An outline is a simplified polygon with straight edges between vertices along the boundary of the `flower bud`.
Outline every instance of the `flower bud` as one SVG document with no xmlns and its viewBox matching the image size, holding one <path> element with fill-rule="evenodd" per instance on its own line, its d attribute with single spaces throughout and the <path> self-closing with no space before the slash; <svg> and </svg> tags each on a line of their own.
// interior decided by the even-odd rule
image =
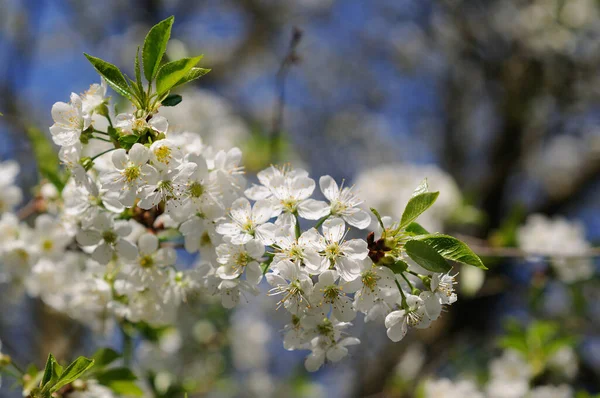
<svg viewBox="0 0 600 398">
<path fill-rule="evenodd" d="M 12 362 L 11 357 L 8 355 L 0 353 L 0 368 L 3 368 L 11 364 Z"/>
</svg>

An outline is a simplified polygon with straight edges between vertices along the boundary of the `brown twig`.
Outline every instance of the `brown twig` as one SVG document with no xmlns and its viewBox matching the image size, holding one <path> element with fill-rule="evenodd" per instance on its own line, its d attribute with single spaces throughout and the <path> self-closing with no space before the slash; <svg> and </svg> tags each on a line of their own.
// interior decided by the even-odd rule
<svg viewBox="0 0 600 398">
<path fill-rule="evenodd" d="M 271 162 L 275 164 L 278 160 L 280 141 L 282 133 L 285 103 L 285 83 L 290 67 L 300 62 L 300 58 L 296 51 L 297 47 L 302 39 L 303 32 L 298 27 L 294 27 L 293 29 L 288 51 L 281 64 L 276 76 L 276 85 L 279 96 L 274 108 L 271 133 L 270 148 Z"/>
</svg>

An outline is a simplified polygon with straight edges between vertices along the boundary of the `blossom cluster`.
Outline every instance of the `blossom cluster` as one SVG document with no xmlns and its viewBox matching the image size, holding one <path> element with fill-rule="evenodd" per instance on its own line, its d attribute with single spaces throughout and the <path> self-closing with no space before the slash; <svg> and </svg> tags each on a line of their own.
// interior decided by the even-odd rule
<svg viewBox="0 0 600 398">
<path fill-rule="evenodd" d="M 530 364 L 526 360 L 521 353 L 513 350 L 505 350 L 500 357 L 493 359 L 489 365 L 489 378 L 482 392 L 474 381 L 468 379 L 453 381 L 448 378 L 427 380 L 424 384 L 423 393 L 424 398 L 442 397 L 449 398 L 468 397 L 483 398 L 572 398 L 576 395 L 574 390 L 569 384 L 531 386 L 534 374 Z M 555 353 L 549 364 L 568 378 L 573 376 L 573 366 L 576 373 L 577 369 L 577 359 L 574 352 L 571 348 L 565 347 Z"/>
<path fill-rule="evenodd" d="M 588 255 L 592 247 L 585 237 L 585 230 L 580 223 L 570 221 L 562 217 L 550 218 L 540 214 L 533 214 L 528 217 L 525 224 L 517 229 L 517 239 L 520 248 L 533 258 L 541 256 L 548 257 L 550 264 L 560 280 L 566 283 L 588 280 L 595 273 L 594 259 Z"/>
<path fill-rule="evenodd" d="M 0 254 L 4 277 L 24 283 L 30 295 L 41 297 L 49 305 L 97 328 L 114 316 L 118 319 L 157 325 L 171 323 L 177 308 L 188 295 L 200 291 L 219 296 L 227 309 L 236 306 L 242 298 L 260 293 L 258 286 L 264 275 L 271 286 L 270 295 L 278 296 L 277 306 L 290 312 L 290 323 L 285 327 L 284 346 L 288 349 L 310 349 L 306 367 L 316 371 L 326 360 L 336 362 L 349 352 L 346 347 L 360 343 L 346 332 L 359 311 L 367 321 L 384 322 L 391 340 L 400 341 L 410 327 L 426 327 L 440 315 L 442 307 L 456 301 L 453 275 L 428 272 L 415 264 L 396 275 L 388 265 L 392 251 L 396 261 L 407 256 L 400 251 L 402 239 L 388 238 L 389 249 L 383 250 L 383 238 L 350 238 L 373 223 L 352 187 L 340 186 L 330 175 L 319 178 L 319 188 L 325 200 L 313 199 L 317 183 L 302 169 L 270 167 L 258 174 L 258 183 L 246 189 L 239 148 L 216 151 L 203 144 L 198 134 L 170 132 L 168 120 L 156 114 L 139 117 L 134 113 L 119 114 L 112 118 L 108 112 L 105 83 L 92 85 L 83 95 L 72 94 L 70 102 L 54 104 L 52 112 L 55 123 L 50 129 L 53 141 L 61 147 L 59 157 L 72 174 L 61 193 L 47 183 L 40 192 L 49 205 L 31 227 L 10 212 L 3 213 L 0 223 L 3 236 Z M 177 240 L 168 238 L 178 233 L 187 253 L 201 253 L 193 268 L 177 268 Z M 16 164 L 3 165 L 9 199 L 2 202 L 12 208 L 16 203 L 14 181 Z M 146 137 L 147 143 L 136 142 L 129 146 L 113 144 L 109 131 L 118 131 L 121 144 L 131 137 Z M 388 217 L 382 218 L 387 230 L 399 229 Z M 423 291 L 414 287 L 421 282 Z"/>
<path fill-rule="evenodd" d="M 128 82 L 118 68 L 101 59 L 86 55 L 103 79 L 81 94 L 71 94 L 69 102 L 57 102 L 52 108 L 51 138 L 60 148 L 58 155 L 69 176 L 44 174 L 48 182 L 41 186 L 33 210 L 38 213 L 32 226 L 11 211 L 22 198 L 14 180 L 19 167 L 13 163 L 3 164 L 1 176 L 0 262 L 4 279 L 22 284 L 30 295 L 39 297 L 49 305 L 99 330 L 114 320 L 134 326 L 141 322 L 153 326 L 173 324 L 178 307 L 190 296 L 201 293 L 219 298 L 225 308 L 232 308 L 259 292 L 262 279 L 270 286 L 269 295 L 278 297 L 275 306 L 289 312 L 289 323 L 284 327 L 283 345 L 288 350 L 304 349 L 311 351 L 304 364 L 309 371 L 317 371 L 326 361 L 336 362 L 348 355 L 348 347 L 361 343 L 347 332 L 359 312 L 367 321 L 383 323 L 391 340 L 400 341 L 411 327 L 424 328 L 439 317 L 443 307 L 456 302 L 455 281 L 448 259 L 486 269 L 480 259 L 463 243 L 450 236 L 430 233 L 414 221 L 434 204 L 440 192 L 430 192 L 425 179 L 409 197 L 403 212 L 394 219 L 367 212 L 356 190 L 325 174 L 315 181 L 307 171 L 289 166 L 271 166 L 257 174 L 258 183 L 247 186 L 239 148 L 217 149 L 203 143 L 198 134 L 177 130 L 178 120 L 171 122 L 159 111 L 178 104 L 183 98 L 169 91 L 210 71 L 194 66 L 202 56 L 161 64 L 162 54 L 156 44 L 168 41 L 172 17 L 151 28 L 143 49 L 144 73 L 149 86 L 144 88 L 138 54 L 136 61 L 136 80 Z M 107 85 L 132 102 L 134 109 L 119 114 L 107 95 Z M 178 259 L 178 249 L 197 256 L 192 266 L 183 266 Z M 366 231 L 375 224 L 377 231 Z"/>
</svg>

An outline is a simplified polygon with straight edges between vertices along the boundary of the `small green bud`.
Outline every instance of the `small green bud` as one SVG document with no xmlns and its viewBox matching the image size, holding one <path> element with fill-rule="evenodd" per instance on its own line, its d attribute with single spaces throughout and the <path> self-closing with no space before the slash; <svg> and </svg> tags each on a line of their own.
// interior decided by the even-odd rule
<svg viewBox="0 0 600 398">
<path fill-rule="evenodd" d="M 420 278 L 425 286 L 429 289 L 431 290 L 431 277 L 427 275 L 423 275 L 425 276 L 420 276 Z"/>
<path fill-rule="evenodd" d="M 109 111 L 107 106 L 104 102 L 95 108 L 95 112 L 100 115 L 107 117 L 109 117 Z"/>
<path fill-rule="evenodd" d="M 88 171 L 92 168 L 94 164 L 91 158 L 89 157 L 83 157 L 80 159 L 80 163 L 86 171 Z"/>
<path fill-rule="evenodd" d="M 385 255 L 379 262 L 380 265 L 388 266 L 389 267 L 393 266 L 396 262 L 395 258 L 393 256 L 389 255 Z"/>
<path fill-rule="evenodd" d="M 415 287 L 412 290 L 411 294 L 417 296 L 419 296 L 421 292 L 421 290 Z"/>
<path fill-rule="evenodd" d="M 0 369 L 5 367 L 11 364 L 12 362 L 12 360 L 10 356 L 5 354 L 0 353 Z"/>
</svg>

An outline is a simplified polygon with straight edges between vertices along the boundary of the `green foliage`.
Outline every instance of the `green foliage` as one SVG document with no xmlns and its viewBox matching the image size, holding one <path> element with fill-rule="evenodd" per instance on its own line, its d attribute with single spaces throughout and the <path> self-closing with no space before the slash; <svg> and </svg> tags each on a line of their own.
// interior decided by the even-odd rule
<svg viewBox="0 0 600 398">
<path fill-rule="evenodd" d="M 451 236 L 440 234 L 430 234 L 415 237 L 418 241 L 425 243 L 431 247 L 444 258 L 450 260 L 477 267 L 486 270 L 487 268 L 479 257 L 463 242 Z"/>
<path fill-rule="evenodd" d="M 535 376 L 541 374 L 546 368 L 551 357 L 559 350 L 564 347 L 573 347 L 576 343 L 576 339 L 571 336 L 566 336 L 562 333 L 558 324 L 553 322 L 535 320 L 528 327 L 524 328 L 519 325 L 516 321 L 509 321 L 505 326 L 507 333 L 499 341 L 499 345 L 505 349 L 511 349 L 520 352 L 532 367 Z"/>
<path fill-rule="evenodd" d="M 405 248 L 406 252 L 411 259 L 424 268 L 432 272 L 440 272 L 442 273 L 450 271 L 451 267 L 447 262 L 435 249 L 424 242 L 417 240 L 411 240 L 406 243 Z"/>
<path fill-rule="evenodd" d="M 136 53 L 134 68 L 135 72 L 135 81 L 125 76 L 116 66 L 96 57 L 85 54 L 96 70 L 118 94 L 130 100 L 138 110 L 137 117 L 145 117 L 155 112 L 160 105 L 169 106 L 176 106 L 181 100 L 180 96 L 167 97 L 171 89 L 196 79 L 208 73 L 210 69 L 195 67 L 198 62 L 202 59 L 202 55 L 195 57 L 177 60 L 161 65 L 171 33 L 174 17 L 171 16 L 152 27 L 145 39 L 142 50 L 141 63 L 139 47 Z M 133 142 L 125 141 L 121 146 L 126 149 L 130 148 Z M 142 80 L 142 69 L 147 82 L 146 89 Z M 114 143 L 121 143 L 119 137 L 113 138 Z M 155 82 L 155 92 L 151 91 Z"/>
<path fill-rule="evenodd" d="M 131 91 L 128 83 L 121 71 L 116 66 L 101 59 L 84 53 L 84 54 L 97 71 L 115 91 L 126 98 L 131 99 Z"/>
<path fill-rule="evenodd" d="M 119 137 L 118 140 L 120 146 L 125 149 L 128 150 L 136 143 L 140 140 L 140 135 L 131 134 L 129 135 L 124 135 Z"/>
<path fill-rule="evenodd" d="M 408 269 L 408 265 L 405 261 L 401 260 L 397 260 L 393 265 L 387 266 L 396 274 L 400 274 L 404 272 Z"/>
<path fill-rule="evenodd" d="M 402 215 L 399 227 L 399 229 L 403 229 L 415 220 L 424 212 L 434 204 L 438 196 L 439 196 L 439 192 L 423 192 L 425 193 L 420 193 L 412 197 L 409 201 Z"/>
<path fill-rule="evenodd" d="M 203 58 L 203 54 L 199 56 L 190 58 L 182 58 L 182 59 L 170 62 L 164 65 L 159 70 L 156 79 L 156 90 L 159 97 L 160 97 L 166 93 L 172 88 L 178 84 L 180 80 L 184 79 L 195 65 Z"/>
<path fill-rule="evenodd" d="M 429 234 L 429 232 L 419 224 L 415 222 L 412 222 L 406 227 L 405 232 L 412 235 L 425 235 Z"/>
<path fill-rule="evenodd" d="M 152 27 L 148 33 L 144 41 L 142 57 L 145 77 L 151 83 L 155 77 L 158 71 L 168 43 L 171 33 L 171 29 L 175 18 L 171 16 Z"/>
<path fill-rule="evenodd" d="M 117 352 L 110 348 L 101 348 L 91 357 L 95 362 L 95 368 L 101 368 L 105 367 L 109 365 L 118 359 L 121 358 L 121 354 L 117 353 Z"/>
<path fill-rule="evenodd" d="M 94 360 L 83 357 L 78 358 L 65 368 L 62 367 L 56 360 L 52 354 L 50 354 L 47 361 L 39 387 L 35 389 L 31 392 L 31 396 L 35 398 L 48 398 L 63 387 L 73 382 L 78 379 L 88 370 L 94 365 Z"/>
<path fill-rule="evenodd" d="M 63 175 L 60 168 L 60 162 L 57 154 L 54 149 L 53 145 L 46 135 L 36 128 L 31 127 L 27 129 L 27 135 L 31 144 L 37 163 L 39 172 L 42 177 L 45 178 L 56 187 L 59 192 L 62 192 L 65 185 L 66 178 Z"/>
<path fill-rule="evenodd" d="M 172 88 L 175 88 L 179 86 L 199 78 L 205 75 L 211 71 L 211 69 L 197 67 L 193 67 L 188 73 L 175 84 Z"/>
<path fill-rule="evenodd" d="M 96 374 L 95 377 L 99 384 L 101 384 L 109 388 L 118 394 L 128 396 L 143 396 L 143 392 L 137 384 L 135 383 L 137 379 L 136 375 L 129 369 L 124 367 L 117 367 L 104 370 Z"/>
<path fill-rule="evenodd" d="M 162 105 L 170 107 L 175 106 L 180 103 L 182 99 L 181 95 L 175 94 L 170 94 L 162 101 Z"/>
</svg>

